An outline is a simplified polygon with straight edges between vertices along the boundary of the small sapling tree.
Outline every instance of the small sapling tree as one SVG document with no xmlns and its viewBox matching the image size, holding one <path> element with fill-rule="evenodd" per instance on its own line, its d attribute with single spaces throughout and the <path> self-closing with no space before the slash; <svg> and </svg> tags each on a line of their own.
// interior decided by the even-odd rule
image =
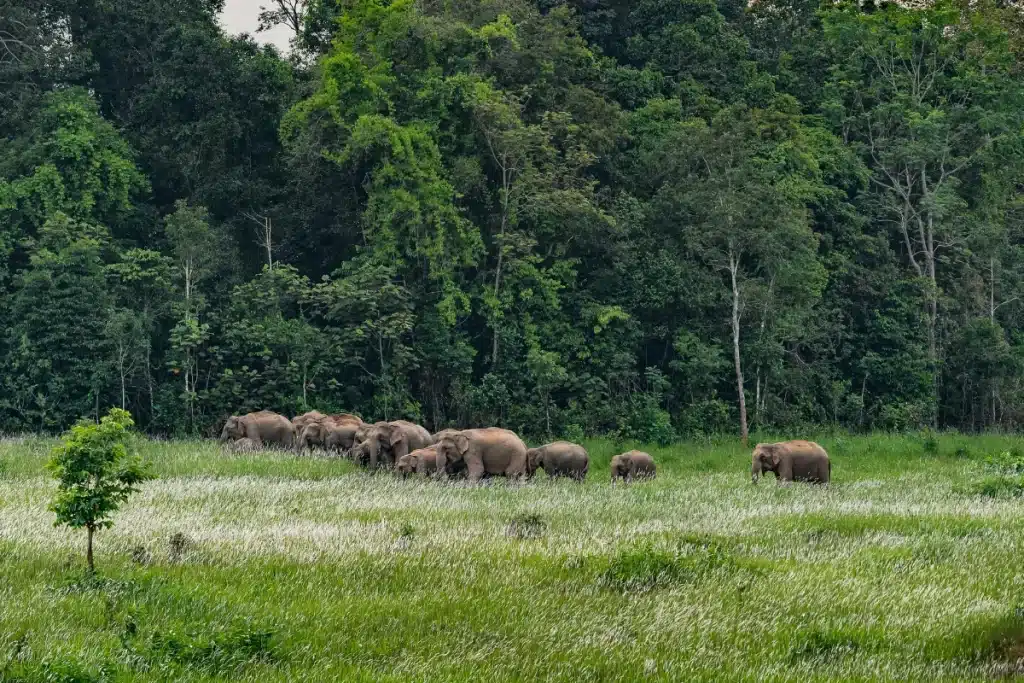
<svg viewBox="0 0 1024 683">
<path fill-rule="evenodd" d="M 128 498 L 139 489 L 139 485 L 151 476 L 137 455 L 128 450 L 129 431 L 134 424 L 130 414 L 125 410 L 114 408 L 96 424 L 84 420 L 75 425 L 54 450 L 48 468 L 58 481 L 58 489 L 50 508 L 58 516 L 54 526 L 65 525 L 74 529 L 86 528 L 87 534 L 87 563 L 89 572 L 94 573 L 93 538 L 96 529 L 112 527 L 111 517 Z"/>
</svg>

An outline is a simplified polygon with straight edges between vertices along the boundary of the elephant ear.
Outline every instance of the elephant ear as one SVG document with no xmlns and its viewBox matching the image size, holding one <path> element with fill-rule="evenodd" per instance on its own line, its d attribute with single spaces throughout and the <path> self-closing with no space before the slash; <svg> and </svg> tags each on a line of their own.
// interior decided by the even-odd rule
<svg viewBox="0 0 1024 683">
<path fill-rule="evenodd" d="M 465 456 L 469 448 L 469 438 L 463 434 L 455 434 L 452 438 L 454 445 L 461 455 Z"/>
<path fill-rule="evenodd" d="M 396 446 L 407 439 L 407 436 L 404 429 L 396 425 L 390 425 L 388 437 L 389 442 L 392 447 Z"/>
<path fill-rule="evenodd" d="M 766 444 L 761 447 L 764 454 L 763 457 L 770 463 L 773 468 L 778 466 L 781 459 L 781 455 L 779 447 L 777 444 Z"/>
</svg>

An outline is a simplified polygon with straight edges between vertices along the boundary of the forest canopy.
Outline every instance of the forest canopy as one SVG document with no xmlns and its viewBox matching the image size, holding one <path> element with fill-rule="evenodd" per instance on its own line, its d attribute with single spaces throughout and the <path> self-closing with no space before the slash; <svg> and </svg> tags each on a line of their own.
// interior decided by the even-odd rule
<svg viewBox="0 0 1024 683">
<path fill-rule="evenodd" d="M 218 26 L 219 0 L 0 0 L 0 432 L 54 431 L 118 405 L 151 434 L 206 434 L 228 415 L 257 409 L 355 411 L 368 419 L 413 419 L 430 427 L 500 425 L 534 436 L 600 434 L 662 441 L 684 434 L 831 426 L 851 429 L 1012 428 L 1024 420 L 1024 14 L 1012 4 L 984 0 L 906 5 L 794 0 L 291 0 L 265 3 L 263 26 L 287 25 L 294 36 L 288 55 Z"/>
</svg>

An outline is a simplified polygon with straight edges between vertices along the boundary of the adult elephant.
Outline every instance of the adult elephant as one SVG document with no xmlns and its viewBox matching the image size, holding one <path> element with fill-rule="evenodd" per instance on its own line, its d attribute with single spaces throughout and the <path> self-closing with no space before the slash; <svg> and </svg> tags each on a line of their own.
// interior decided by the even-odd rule
<svg viewBox="0 0 1024 683">
<path fill-rule="evenodd" d="M 298 451 L 316 448 L 321 448 L 325 450 L 346 451 L 352 447 L 355 434 L 363 423 L 359 417 L 348 413 L 333 415 L 322 415 L 318 418 L 307 421 L 304 428 L 297 430 L 297 440 L 296 447 Z"/>
<path fill-rule="evenodd" d="M 328 416 L 318 410 L 312 410 L 298 416 L 293 417 L 291 421 L 295 429 L 297 435 L 301 434 L 305 427 L 314 422 L 321 421 Z"/>
<path fill-rule="evenodd" d="M 274 445 L 286 448 L 292 448 L 295 440 L 295 432 L 293 424 L 286 417 L 270 411 L 260 411 L 240 416 L 232 416 L 226 421 L 221 434 L 221 441 L 236 441 L 243 438 L 249 438 L 255 448 L 261 448 L 267 445 Z"/>
<path fill-rule="evenodd" d="M 778 483 L 801 481 L 828 484 L 830 480 L 831 464 L 827 452 L 817 443 L 801 440 L 793 440 L 782 442 L 756 445 L 752 454 L 752 480 L 755 485 L 763 472 L 774 472 Z"/>
<path fill-rule="evenodd" d="M 329 428 L 323 439 L 324 448 L 329 451 L 346 452 L 350 451 L 356 443 L 356 434 L 365 424 L 359 417 L 349 414 L 331 415 Z"/>
<path fill-rule="evenodd" d="M 430 475 L 437 472 L 437 443 L 430 446 L 413 451 L 399 458 L 396 465 L 396 469 L 398 473 L 405 477 L 413 473 L 424 475 Z"/>
<path fill-rule="evenodd" d="M 400 458 L 413 451 L 433 444 L 434 440 L 430 433 L 423 427 L 404 420 L 398 420 L 393 422 L 379 423 L 368 433 L 365 443 L 370 469 L 376 469 L 381 462 L 390 467 L 394 465 Z"/>
<path fill-rule="evenodd" d="M 656 468 L 653 458 L 648 454 L 644 452 L 633 450 L 613 457 L 610 466 L 612 484 L 620 477 L 625 483 L 638 479 L 653 479 L 656 475 Z"/>
<path fill-rule="evenodd" d="M 440 476 L 445 476 L 449 470 L 455 470 L 464 465 L 470 482 L 477 482 L 486 475 L 501 475 L 514 479 L 525 477 L 527 472 L 527 449 L 524 443 L 514 432 L 499 428 L 485 428 L 464 430 L 444 435 L 438 443 L 437 469 Z"/>
<path fill-rule="evenodd" d="M 565 441 L 558 441 L 527 450 L 527 478 L 532 478 L 538 468 L 543 469 L 550 478 L 565 476 L 581 481 L 585 478 L 589 468 L 589 457 L 587 451 L 580 445 Z"/>
</svg>

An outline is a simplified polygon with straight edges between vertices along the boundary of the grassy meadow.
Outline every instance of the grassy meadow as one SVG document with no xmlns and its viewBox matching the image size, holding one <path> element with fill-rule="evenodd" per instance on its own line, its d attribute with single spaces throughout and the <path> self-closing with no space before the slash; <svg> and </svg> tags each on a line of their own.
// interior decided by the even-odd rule
<svg viewBox="0 0 1024 683">
<path fill-rule="evenodd" d="M 97 534 L 97 578 L 84 574 L 84 534 L 56 528 L 46 507 L 54 485 L 43 470 L 53 440 L 11 439 L 0 442 L 0 681 L 634 681 L 986 680 L 1017 675 L 1024 647 L 1024 513 L 1018 487 L 1024 440 L 1014 437 L 906 436 L 820 438 L 833 457 L 832 487 L 776 486 L 772 474 L 755 487 L 749 482 L 749 452 L 728 439 L 649 448 L 660 466 L 655 482 L 610 486 L 607 461 L 622 447 L 607 441 L 588 442 L 593 464 L 585 484 L 539 479 L 517 487 L 497 479 L 475 487 L 363 473 L 346 461 L 281 453 L 227 455 L 213 442 L 146 442 L 142 449 L 157 476 L 118 513 L 114 528 Z"/>
</svg>

